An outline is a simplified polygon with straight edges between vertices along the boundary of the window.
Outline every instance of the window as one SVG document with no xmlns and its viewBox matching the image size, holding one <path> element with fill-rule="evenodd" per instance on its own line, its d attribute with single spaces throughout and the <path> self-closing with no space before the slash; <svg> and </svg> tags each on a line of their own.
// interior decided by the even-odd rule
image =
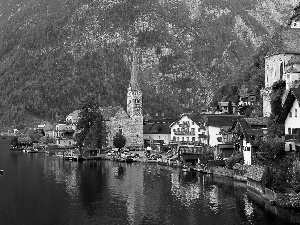
<svg viewBox="0 0 300 225">
<path fill-rule="evenodd" d="M 182 141 L 184 141 L 184 137 L 182 137 Z"/>
<path fill-rule="evenodd" d="M 192 137 L 192 141 L 195 142 L 195 137 Z"/>
<path fill-rule="evenodd" d="M 291 128 L 288 128 L 288 134 L 291 134 Z"/>
<path fill-rule="evenodd" d="M 192 121 L 192 125 L 194 125 L 194 121 Z"/>
<path fill-rule="evenodd" d="M 160 140 L 160 135 L 158 139 Z"/>
<path fill-rule="evenodd" d="M 297 117 L 297 109 L 295 109 L 295 117 Z"/>
<path fill-rule="evenodd" d="M 176 132 L 176 129 L 173 129 L 173 132 Z"/>
<path fill-rule="evenodd" d="M 289 117 L 292 117 L 292 111 L 289 112 Z"/>
<path fill-rule="evenodd" d="M 191 128 L 191 132 L 195 133 L 193 132 L 195 132 L 195 128 Z"/>
<path fill-rule="evenodd" d="M 119 127 L 119 133 L 122 134 L 123 134 L 123 131 L 121 127 Z"/>
<path fill-rule="evenodd" d="M 186 141 L 189 141 L 189 137 L 185 138 L 188 140 Z"/>
<path fill-rule="evenodd" d="M 202 129 L 198 128 L 198 132 L 200 132 L 200 130 Z"/>
<path fill-rule="evenodd" d="M 178 133 L 180 130 L 180 128 L 177 128 Z"/>
<path fill-rule="evenodd" d="M 179 142 L 179 137 L 177 137 L 177 141 Z"/>
</svg>

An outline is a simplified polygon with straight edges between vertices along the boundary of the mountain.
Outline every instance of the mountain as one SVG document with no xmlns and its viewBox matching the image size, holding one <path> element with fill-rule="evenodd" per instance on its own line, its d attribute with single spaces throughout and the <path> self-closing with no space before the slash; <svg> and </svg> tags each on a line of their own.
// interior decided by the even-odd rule
<svg viewBox="0 0 300 225">
<path fill-rule="evenodd" d="M 53 121 L 59 116 L 64 116 L 78 107 L 80 100 L 89 93 L 97 94 L 102 105 L 119 105 L 126 106 L 126 92 L 130 77 L 132 43 L 135 38 L 138 42 L 140 61 L 140 79 L 144 100 L 143 104 L 145 116 L 163 112 L 168 116 L 176 116 L 183 111 L 195 111 L 212 102 L 213 97 L 220 86 L 229 81 L 234 81 L 252 66 L 254 62 L 253 56 L 259 52 L 263 44 L 268 42 L 278 27 L 285 25 L 292 12 L 295 2 L 290 0 L 160 0 L 51 0 L 1 0 L 0 5 L 0 89 L 1 100 L 0 125 L 26 125 L 36 119 L 47 119 Z"/>
</svg>

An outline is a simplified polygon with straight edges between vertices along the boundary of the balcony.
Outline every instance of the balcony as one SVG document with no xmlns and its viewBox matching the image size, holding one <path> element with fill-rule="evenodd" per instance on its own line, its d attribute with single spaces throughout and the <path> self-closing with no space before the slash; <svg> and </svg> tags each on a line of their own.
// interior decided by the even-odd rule
<svg viewBox="0 0 300 225">
<path fill-rule="evenodd" d="M 285 138 L 286 143 L 287 141 L 294 142 L 300 142 L 300 134 L 287 134 L 286 133 Z"/>
<path fill-rule="evenodd" d="M 195 135 L 195 131 L 175 131 L 174 134 L 177 135 L 188 135 L 192 136 Z"/>
</svg>

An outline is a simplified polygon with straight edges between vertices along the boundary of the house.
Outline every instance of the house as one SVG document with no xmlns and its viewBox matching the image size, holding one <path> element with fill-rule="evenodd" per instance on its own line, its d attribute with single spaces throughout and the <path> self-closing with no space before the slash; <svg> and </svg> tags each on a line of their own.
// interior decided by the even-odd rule
<svg viewBox="0 0 300 225">
<path fill-rule="evenodd" d="M 201 142 L 201 140 L 205 137 L 201 135 L 205 133 L 205 129 L 203 125 L 204 121 L 203 120 L 202 114 L 194 113 L 184 113 L 176 120 L 172 123 L 170 124 L 171 134 L 171 141 L 180 144 L 193 145 Z"/>
<path fill-rule="evenodd" d="M 56 145 L 63 146 L 70 146 L 75 144 L 75 140 L 74 140 L 76 129 L 76 124 L 72 124 L 68 123 L 67 125 L 66 121 L 60 121 L 55 124 L 54 136 Z"/>
<path fill-rule="evenodd" d="M 144 120 L 143 131 L 143 136 L 145 148 L 147 144 L 148 145 L 152 144 L 157 143 L 165 144 L 166 145 L 170 143 L 171 139 L 171 130 L 170 126 L 174 119 L 152 119 L 148 120 Z"/>
<path fill-rule="evenodd" d="M 66 119 L 66 123 L 71 124 L 76 124 L 78 121 L 80 117 L 80 110 L 76 110 L 74 111 L 68 115 L 67 115 Z"/>
<path fill-rule="evenodd" d="M 265 117 L 259 117 L 257 118 L 243 118 L 239 119 L 235 122 L 230 130 L 230 132 L 232 136 L 231 142 L 234 148 L 234 150 L 237 150 L 243 152 L 244 160 L 244 164 L 251 165 L 253 164 L 253 153 L 257 152 L 258 147 L 258 143 L 257 142 L 258 138 L 260 138 L 264 136 L 268 122 L 269 119 Z"/>
<path fill-rule="evenodd" d="M 287 27 L 283 28 L 282 32 L 278 35 L 277 39 L 265 58 L 265 88 L 261 90 L 261 94 L 263 98 L 263 115 L 266 117 L 270 116 L 271 112 L 271 107 L 270 98 L 272 91 L 271 87 L 276 81 L 281 80 L 286 80 L 286 90 L 293 88 L 295 82 L 299 80 L 300 76 L 300 64 L 299 60 L 300 52 L 300 32 L 299 28 L 300 10 L 300 6 L 299 4 L 295 7 L 293 16 L 291 17 Z"/>
<path fill-rule="evenodd" d="M 214 155 L 214 159 L 218 159 L 220 158 L 225 159 L 230 157 L 233 151 L 232 146 L 231 146 L 226 143 L 227 141 L 223 143 L 222 140 L 222 135 L 224 132 L 229 130 L 237 119 L 242 118 L 244 117 L 240 115 L 231 115 L 209 114 L 207 115 L 203 115 L 204 120 L 205 132 L 204 134 L 206 138 L 204 141 L 207 145 L 215 147 Z"/>
<path fill-rule="evenodd" d="M 299 116 L 300 110 L 299 106 L 300 98 L 300 88 L 291 88 L 288 93 L 283 104 L 282 110 L 280 115 L 278 119 L 278 123 L 284 124 L 285 128 L 285 150 L 288 152 L 300 151 L 300 114 Z"/>
<path fill-rule="evenodd" d="M 42 134 L 47 137 L 52 137 L 54 136 L 53 131 L 53 126 L 50 122 L 46 121 L 43 121 L 37 125 L 37 128 L 35 128 L 35 131 L 41 134 Z"/>
<path fill-rule="evenodd" d="M 228 102 L 218 102 L 219 113 L 220 112 L 222 114 L 236 114 L 236 110 L 237 112 L 236 108 L 237 108 L 235 103 L 230 101 Z"/>
</svg>

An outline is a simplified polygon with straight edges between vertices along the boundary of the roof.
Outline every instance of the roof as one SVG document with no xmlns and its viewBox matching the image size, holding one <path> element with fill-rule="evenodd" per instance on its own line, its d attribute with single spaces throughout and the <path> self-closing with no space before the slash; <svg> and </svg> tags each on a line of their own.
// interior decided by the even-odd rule
<svg viewBox="0 0 300 225">
<path fill-rule="evenodd" d="M 211 126 L 218 127 L 229 126 L 231 127 L 237 119 L 245 117 L 241 115 L 234 115 L 212 114 L 210 115 L 203 115 L 203 117 L 206 123 L 206 126 Z"/>
<path fill-rule="evenodd" d="M 249 142 L 253 145 L 256 138 L 256 137 L 260 137 L 263 136 L 263 129 L 261 129 L 266 127 L 269 120 L 269 118 L 265 117 L 259 117 L 257 118 L 244 118 L 238 119 L 234 125 L 233 124 L 232 130 L 238 124 L 240 125 L 241 131 L 244 135 L 245 138 L 247 142 Z"/>
<path fill-rule="evenodd" d="M 266 126 L 268 124 L 269 118 L 265 117 L 257 117 L 253 118 L 244 118 L 245 121 L 251 126 Z"/>
<path fill-rule="evenodd" d="M 170 126 L 171 123 L 148 123 L 144 125 L 143 126 L 143 133 L 146 134 L 171 134 L 171 130 L 169 126 Z"/>
<path fill-rule="evenodd" d="M 288 60 L 287 66 L 293 65 L 296 64 L 300 64 L 300 56 L 298 55 L 294 55 L 294 57 L 293 55 L 289 61 Z"/>
<path fill-rule="evenodd" d="M 100 110 L 102 115 L 105 121 L 106 120 L 110 120 L 110 118 L 114 117 L 116 114 L 122 107 L 118 106 L 110 106 L 106 107 L 101 107 Z"/>
<path fill-rule="evenodd" d="M 76 110 L 74 111 L 67 116 L 68 118 L 69 116 L 73 118 L 73 120 L 79 120 L 79 118 L 80 110 Z"/>
<path fill-rule="evenodd" d="M 300 29 L 285 27 L 287 28 L 283 28 L 281 33 L 280 33 L 272 40 L 273 44 L 269 51 L 267 55 L 269 56 L 274 55 L 286 53 L 285 54 L 291 53 L 289 54 L 300 54 Z"/>
<path fill-rule="evenodd" d="M 201 125 L 204 121 L 203 118 L 203 114 L 195 113 L 184 113 L 172 123 L 171 122 L 170 127 L 172 126 L 183 117 L 186 116 L 194 122 L 199 125 L 200 123 Z"/>
<path fill-rule="evenodd" d="M 285 72 L 288 73 L 299 73 L 299 70 L 293 66 L 292 66 Z"/>
<path fill-rule="evenodd" d="M 278 123 L 285 123 L 285 121 L 292 107 L 295 100 L 299 100 L 297 101 L 300 102 L 300 87 L 296 88 L 291 88 L 288 93 L 283 104 L 282 109 L 280 115 L 277 120 Z"/>
<path fill-rule="evenodd" d="M 218 102 L 218 105 L 221 106 L 228 106 L 229 104 L 229 102 Z M 237 105 L 233 102 L 231 102 L 232 106 L 233 106 Z"/>
</svg>

